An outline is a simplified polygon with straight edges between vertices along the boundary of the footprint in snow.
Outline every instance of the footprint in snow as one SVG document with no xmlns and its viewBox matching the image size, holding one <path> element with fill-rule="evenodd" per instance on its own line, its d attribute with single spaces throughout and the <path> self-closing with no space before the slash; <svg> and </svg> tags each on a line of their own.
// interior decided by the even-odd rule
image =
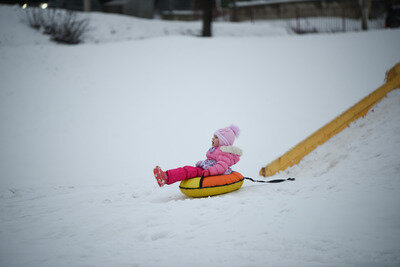
<svg viewBox="0 0 400 267">
<path fill-rule="evenodd" d="M 159 239 L 162 239 L 168 237 L 168 232 L 160 232 L 153 234 L 151 237 L 152 240 L 155 241 Z"/>
</svg>

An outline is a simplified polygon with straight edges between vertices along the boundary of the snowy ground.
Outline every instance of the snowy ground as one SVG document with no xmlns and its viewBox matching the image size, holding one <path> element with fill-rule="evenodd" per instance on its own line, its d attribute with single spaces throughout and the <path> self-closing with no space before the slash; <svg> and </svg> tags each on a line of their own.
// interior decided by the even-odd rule
<svg viewBox="0 0 400 267">
<path fill-rule="evenodd" d="M 78 18 L 88 18 L 90 30 L 85 36 L 84 43 L 101 43 L 116 42 L 173 36 L 183 36 L 194 37 L 201 34 L 201 22 L 184 22 L 152 20 L 136 18 L 129 16 L 115 15 L 93 12 L 89 14 L 79 13 Z M 26 15 L 26 11 L 17 6 L 1 6 L 0 11 L 0 45 L 14 46 L 18 46 L 35 43 L 36 44 L 49 44 L 48 37 L 34 31 L 26 29 L 27 22 Z M 284 36 L 290 34 L 291 30 L 287 28 L 287 23 L 280 21 L 274 23 L 258 22 L 255 24 L 250 22 L 240 23 L 235 23 L 221 22 L 213 23 L 213 35 L 220 37 L 247 37 Z M 25 42 L 28 38 L 29 42 Z"/>
<path fill-rule="evenodd" d="M 281 154 L 382 84 L 385 71 L 399 61 L 400 30 L 345 34 L 294 36 L 265 23 L 266 34 L 247 34 L 255 29 L 252 24 L 227 25 L 234 37 L 223 35 L 210 39 L 203 39 L 179 33 L 167 37 L 162 29 L 196 27 L 196 23 L 173 23 L 145 21 L 118 16 L 91 14 L 97 28 L 87 37 L 86 44 L 78 46 L 55 45 L 20 22 L 19 9 L 0 5 L 0 258 L 0 266 L 202 266 L 328 265 L 335 266 L 395 266 L 400 264 L 400 220 L 398 210 L 400 202 L 400 91 L 396 90 L 376 106 L 373 111 L 306 157 L 301 163 L 276 177 L 296 176 L 296 181 L 279 184 L 254 184 L 246 182 L 240 191 L 212 198 L 192 199 L 182 196 L 176 184 L 159 189 L 151 173 L 155 163 L 167 169 L 193 163 L 204 157 L 214 130 L 235 123 L 241 127 L 242 133 L 235 143 L 244 150 L 244 156 L 234 169 L 256 179 L 260 168 Z M 121 25 L 131 24 L 136 26 L 123 34 L 108 32 L 119 21 Z M 152 38 L 137 38 L 149 32 L 153 32 Z"/>
</svg>

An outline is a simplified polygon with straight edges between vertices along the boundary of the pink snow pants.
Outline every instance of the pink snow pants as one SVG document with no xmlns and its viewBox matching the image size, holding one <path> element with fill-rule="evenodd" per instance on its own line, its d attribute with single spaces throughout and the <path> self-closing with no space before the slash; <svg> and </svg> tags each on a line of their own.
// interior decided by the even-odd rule
<svg viewBox="0 0 400 267">
<path fill-rule="evenodd" d="M 166 171 L 168 176 L 168 179 L 167 184 L 169 185 L 176 182 L 191 178 L 200 177 L 202 176 L 203 169 L 199 167 L 186 166 L 181 168 L 173 169 Z"/>
</svg>

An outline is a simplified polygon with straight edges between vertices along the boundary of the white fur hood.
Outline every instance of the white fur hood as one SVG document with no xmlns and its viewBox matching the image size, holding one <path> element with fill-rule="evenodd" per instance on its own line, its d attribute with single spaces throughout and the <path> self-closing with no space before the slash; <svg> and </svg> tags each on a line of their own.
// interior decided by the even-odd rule
<svg viewBox="0 0 400 267">
<path fill-rule="evenodd" d="M 221 146 L 220 149 L 222 152 L 234 154 L 241 156 L 243 155 L 242 151 L 239 147 L 231 146 Z"/>
</svg>

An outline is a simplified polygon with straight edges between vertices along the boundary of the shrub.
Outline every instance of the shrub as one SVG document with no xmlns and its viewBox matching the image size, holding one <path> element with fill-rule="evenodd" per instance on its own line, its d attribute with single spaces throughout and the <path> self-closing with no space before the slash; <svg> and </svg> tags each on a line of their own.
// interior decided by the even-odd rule
<svg viewBox="0 0 400 267">
<path fill-rule="evenodd" d="M 37 8 L 31 8 L 27 10 L 27 19 L 30 26 L 35 29 L 40 30 L 45 34 L 51 35 L 51 40 L 59 43 L 72 44 L 78 44 L 82 42 L 82 38 L 84 34 L 89 28 L 89 19 L 79 19 L 76 12 L 68 10 L 46 9 L 45 10 Z"/>
<path fill-rule="evenodd" d="M 26 10 L 26 15 L 28 23 L 32 28 L 39 30 L 42 26 L 44 23 L 44 19 L 43 12 L 41 9 L 37 8 L 30 8 Z"/>
<path fill-rule="evenodd" d="M 66 11 L 63 16 L 59 20 L 59 21 L 52 24 L 53 26 L 51 35 L 53 40 L 60 43 L 73 44 L 77 44 L 81 42 L 81 38 L 88 29 L 89 23 L 88 19 L 78 19 L 76 12 L 70 11 Z"/>
</svg>

